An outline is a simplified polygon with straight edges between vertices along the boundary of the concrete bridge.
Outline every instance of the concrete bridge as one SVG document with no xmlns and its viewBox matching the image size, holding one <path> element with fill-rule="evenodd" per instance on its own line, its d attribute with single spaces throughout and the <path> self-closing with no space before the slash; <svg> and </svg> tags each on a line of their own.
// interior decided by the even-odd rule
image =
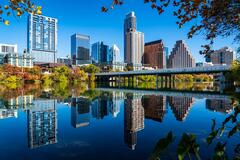
<svg viewBox="0 0 240 160">
<path fill-rule="evenodd" d="M 203 67 L 185 68 L 171 68 L 167 69 L 149 70 L 129 71 L 123 72 L 110 72 L 100 73 L 94 74 L 98 77 L 105 76 L 129 76 L 136 75 L 134 76 L 147 75 L 168 75 L 185 74 L 205 74 L 222 73 L 229 72 L 230 70 L 230 66 L 211 66 L 207 67 Z"/>
<path fill-rule="evenodd" d="M 128 84 L 128 86 L 134 86 L 134 82 L 138 83 L 138 76 L 147 75 L 157 76 L 156 77 L 156 86 L 158 87 L 160 81 L 160 85 L 165 87 L 166 88 L 174 88 L 175 84 L 175 75 L 182 74 L 219 74 L 219 78 L 218 78 L 222 86 L 221 87 L 223 91 L 225 87 L 226 78 L 225 80 L 225 73 L 230 72 L 230 66 L 210 66 L 208 67 L 204 67 L 184 68 L 173 68 L 169 69 L 149 70 L 130 71 L 122 72 L 111 72 L 99 73 L 95 74 L 97 83 L 98 82 L 111 82 L 115 81 L 115 82 L 120 84 L 121 83 Z M 128 81 L 128 83 L 125 82 Z M 158 78 L 161 77 L 160 79 Z"/>
</svg>

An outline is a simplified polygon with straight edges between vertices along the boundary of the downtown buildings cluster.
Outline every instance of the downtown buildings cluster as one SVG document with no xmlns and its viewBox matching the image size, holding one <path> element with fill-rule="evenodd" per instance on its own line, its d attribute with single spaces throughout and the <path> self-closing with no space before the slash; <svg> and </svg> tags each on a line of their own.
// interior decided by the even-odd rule
<svg viewBox="0 0 240 160">
<path fill-rule="evenodd" d="M 70 39 L 71 47 L 71 53 L 67 57 L 57 58 L 58 49 L 58 21 L 57 19 L 40 15 L 34 15 L 30 14 L 28 18 L 27 29 L 27 49 L 20 55 L 17 50 L 17 45 L 4 44 L 0 44 L 0 65 L 5 63 L 20 67 L 33 67 L 33 65 L 49 64 L 56 63 L 64 64 L 68 66 L 79 66 L 91 64 L 94 64 L 100 67 L 103 71 L 107 71 L 111 70 L 116 71 L 122 71 L 127 67 L 132 69 L 130 70 L 143 70 L 147 69 L 151 70 L 155 69 L 174 68 L 180 68 L 215 65 L 229 65 L 237 58 L 235 53 L 229 46 L 216 51 L 206 58 L 206 62 L 196 63 L 186 43 L 182 40 L 177 41 L 170 54 L 169 53 L 169 49 L 161 39 L 154 41 L 145 43 L 144 38 L 144 33 L 137 30 L 137 19 L 134 12 L 130 12 L 124 19 L 124 30 L 123 34 L 124 44 L 124 61 L 121 60 L 120 51 L 119 47 L 115 44 L 110 46 L 101 41 L 92 44 L 90 43 L 91 39 L 89 35 L 80 34 L 76 33 L 72 35 Z"/>
</svg>

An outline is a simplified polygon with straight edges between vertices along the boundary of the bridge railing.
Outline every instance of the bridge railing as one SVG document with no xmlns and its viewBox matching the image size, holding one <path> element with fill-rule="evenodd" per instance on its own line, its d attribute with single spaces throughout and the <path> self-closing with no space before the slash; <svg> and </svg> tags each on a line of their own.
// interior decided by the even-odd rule
<svg viewBox="0 0 240 160">
<path fill-rule="evenodd" d="M 117 72 L 109 72 L 97 73 L 96 76 L 115 75 L 134 75 L 155 74 L 162 74 L 166 73 L 171 74 L 177 73 L 179 74 L 183 73 L 202 72 L 219 72 L 230 71 L 230 66 L 211 66 L 209 67 L 202 67 L 184 68 L 171 68 L 167 69 L 149 70 L 143 70 L 135 71 Z"/>
</svg>

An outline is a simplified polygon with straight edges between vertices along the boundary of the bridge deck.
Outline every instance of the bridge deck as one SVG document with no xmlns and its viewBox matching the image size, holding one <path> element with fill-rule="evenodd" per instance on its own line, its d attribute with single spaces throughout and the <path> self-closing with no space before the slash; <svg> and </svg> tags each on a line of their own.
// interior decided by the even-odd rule
<svg viewBox="0 0 240 160">
<path fill-rule="evenodd" d="M 120 76 L 137 75 L 161 75 L 178 74 L 193 74 L 208 73 L 212 73 L 229 72 L 230 70 L 230 66 L 212 66 L 208 67 L 203 67 L 185 68 L 174 68 L 168 69 L 150 70 L 133 71 L 119 72 L 112 72 L 98 73 L 94 75 L 98 76 Z"/>
</svg>

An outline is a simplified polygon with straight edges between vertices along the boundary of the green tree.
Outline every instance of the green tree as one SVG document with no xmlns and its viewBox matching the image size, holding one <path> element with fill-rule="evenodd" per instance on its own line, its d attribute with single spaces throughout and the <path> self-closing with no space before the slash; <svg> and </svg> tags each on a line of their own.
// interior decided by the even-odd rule
<svg viewBox="0 0 240 160">
<path fill-rule="evenodd" d="M 240 86 L 240 61 L 238 60 L 236 60 L 232 63 L 231 70 L 230 78 L 234 79 Z"/>
<path fill-rule="evenodd" d="M 52 80 L 58 82 L 68 81 L 68 77 L 69 77 L 71 71 L 70 70 L 67 66 L 62 65 L 62 66 L 57 67 L 53 69 L 53 72 L 51 76 Z"/>
<path fill-rule="evenodd" d="M 88 65 L 80 67 L 80 69 L 81 69 L 87 73 L 99 73 L 100 72 L 100 68 L 92 64 Z"/>
</svg>

